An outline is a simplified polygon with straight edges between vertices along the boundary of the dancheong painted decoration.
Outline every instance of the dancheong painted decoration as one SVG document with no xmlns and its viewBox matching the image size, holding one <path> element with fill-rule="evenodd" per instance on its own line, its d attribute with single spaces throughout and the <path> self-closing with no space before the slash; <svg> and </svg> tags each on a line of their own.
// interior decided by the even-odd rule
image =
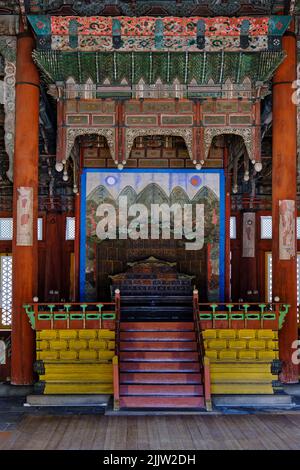
<svg viewBox="0 0 300 470">
<path fill-rule="evenodd" d="M 113 50 L 126 51 L 197 51 L 201 50 L 212 51 L 226 50 L 231 51 L 248 50 L 252 51 L 273 50 L 281 50 L 281 38 L 288 26 L 291 18 L 287 16 L 255 18 L 248 17 L 236 18 L 209 18 L 193 17 L 187 18 L 165 17 L 161 18 L 149 17 L 132 18 L 128 17 L 64 17 L 30 16 L 29 19 L 37 35 L 39 50 L 74 51 L 109 51 Z"/>
<path fill-rule="evenodd" d="M 34 397 L 27 402 L 43 404 L 48 399 L 89 404 L 109 399 L 110 413 L 137 409 L 149 412 L 165 410 L 211 411 L 221 406 L 268 404 L 293 407 L 293 400 L 284 388 L 299 381 L 298 339 L 300 292 L 300 183 L 297 167 L 300 116 L 299 79 L 300 10 L 298 1 L 140 0 L 18 0 L 0 1 L 0 216 L 0 382 L 11 382 L 14 386 L 34 385 Z"/>
</svg>

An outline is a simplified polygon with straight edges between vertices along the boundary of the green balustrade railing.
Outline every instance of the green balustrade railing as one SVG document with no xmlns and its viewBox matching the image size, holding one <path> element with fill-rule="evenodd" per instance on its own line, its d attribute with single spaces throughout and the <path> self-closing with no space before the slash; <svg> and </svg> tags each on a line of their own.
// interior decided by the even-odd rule
<svg viewBox="0 0 300 470">
<path fill-rule="evenodd" d="M 198 303 L 197 311 L 200 323 L 207 324 L 211 321 L 211 327 L 220 325 L 222 321 L 227 323 L 227 328 L 231 327 L 232 322 L 237 321 L 242 321 L 246 327 L 251 328 L 251 322 L 256 322 L 255 328 L 257 328 L 257 322 L 259 322 L 261 328 L 269 328 L 270 322 L 277 322 L 278 329 L 282 328 L 285 319 L 291 305 L 277 302 L 271 303 L 221 303 L 213 302 L 211 303 Z"/>
<path fill-rule="evenodd" d="M 54 328 L 56 322 L 66 322 L 66 328 L 72 328 L 72 322 L 77 321 L 82 322 L 82 328 L 89 328 L 90 322 L 93 321 L 97 321 L 100 329 L 103 321 L 114 321 L 118 317 L 119 319 L 119 303 L 112 302 L 94 303 L 76 303 L 38 303 L 24 304 L 23 307 L 29 319 L 30 324 L 33 329 L 43 329 L 43 323 L 48 330 L 50 321 L 50 327 Z"/>
</svg>

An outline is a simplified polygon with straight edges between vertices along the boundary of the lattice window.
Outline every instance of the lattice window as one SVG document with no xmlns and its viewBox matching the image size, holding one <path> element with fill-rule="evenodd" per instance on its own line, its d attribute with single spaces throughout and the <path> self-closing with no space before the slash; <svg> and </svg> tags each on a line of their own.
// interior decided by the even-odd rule
<svg viewBox="0 0 300 470">
<path fill-rule="evenodd" d="M 12 240 L 13 236 L 13 219 L 11 218 L 0 218 L 0 240 Z"/>
<path fill-rule="evenodd" d="M 75 240 L 75 218 L 73 217 L 67 217 L 66 220 L 66 240 Z"/>
<path fill-rule="evenodd" d="M 0 340 L 0 364 L 4 365 L 5 363 L 6 365 L 6 346 L 5 341 L 1 340 Z"/>
<path fill-rule="evenodd" d="M 13 238 L 13 219 L 11 218 L 0 218 L 0 240 L 12 240 Z M 38 218 L 37 230 L 38 232 L 38 240 L 42 240 L 43 238 L 43 220 L 42 218 Z"/>
<path fill-rule="evenodd" d="M 272 255 L 271 253 L 267 253 L 266 256 L 266 265 L 267 263 L 266 269 L 266 273 L 267 277 L 266 282 L 266 299 L 268 302 L 272 302 Z"/>
<path fill-rule="evenodd" d="M 12 255 L 0 255 L 0 309 L 1 315 L 0 320 L 0 324 L 7 326 L 11 325 L 12 309 Z"/>
<path fill-rule="evenodd" d="M 232 239 L 236 239 L 237 235 L 236 230 L 236 217 L 230 217 L 230 238 Z"/>
<path fill-rule="evenodd" d="M 261 238 L 264 239 L 272 239 L 272 216 L 261 216 Z M 300 239 L 300 217 L 297 217 L 296 227 L 297 231 L 297 239 Z"/>
<path fill-rule="evenodd" d="M 38 218 L 38 222 L 37 227 L 38 234 L 37 236 L 39 241 L 42 240 L 43 240 L 43 218 Z"/>
<path fill-rule="evenodd" d="M 261 216 L 260 220 L 261 224 L 261 239 L 272 239 L 272 216 Z"/>
</svg>

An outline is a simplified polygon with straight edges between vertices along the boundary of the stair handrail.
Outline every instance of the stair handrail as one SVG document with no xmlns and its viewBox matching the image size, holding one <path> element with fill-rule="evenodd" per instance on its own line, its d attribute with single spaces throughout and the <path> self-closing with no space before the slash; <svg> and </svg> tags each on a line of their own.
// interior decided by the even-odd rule
<svg viewBox="0 0 300 470">
<path fill-rule="evenodd" d="M 119 366 L 119 354 L 120 332 L 120 301 L 121 303 L 120 294 L 120 290 L 116 288 L 115 293 L 115 310 L 116 314 L 115 327 L 115 354 L 112 361 L 113 369 L 113 380 L 114 404 L 113 406 L 115 411 L 118 411 L 120 407 L 120 389 Z"/>
<path fill-rule="evenodd" d="M 211 390 L 210 367 L 210 363 L 209 359 L 205 354 L 205 349 L 201 330 L 200 326 L 199 313 L 200 313 L 199 306 L 199 297 L 198 290 L 194 288 L 193 295 L 193 316 L 195 328 L 198 353 L 203 384 L 204 390 L 204 395 L 206 410 L 208 411 L 212 411 Z"/>
</svg>

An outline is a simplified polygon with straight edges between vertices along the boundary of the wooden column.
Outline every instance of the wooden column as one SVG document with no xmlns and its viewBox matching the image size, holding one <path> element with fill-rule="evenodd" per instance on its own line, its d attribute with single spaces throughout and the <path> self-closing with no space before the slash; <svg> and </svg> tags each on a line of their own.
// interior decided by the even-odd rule
<svg viewBox="0 0 300 470">
<path fill-rule="evenodd" d="M 75 229 L 74 252 L 74 260 L 75 264 L 74 271 L 75 299 L 74 300 L 78 302 L 79 301 L 80 283 L 80 234 L 81 204 L 80 200 L 81 188 L 81 175 L 80 173 L 79 178 L 80 183 L 79 184 L 80 192 L 75 194 Z"/>
<path fill-rule="evenodd" d="M 279 227 L 279 201 L 284 200 L 291 200 L 296 202 L 296 163 L 297 143 L 296 106 L 292 100 L 293 89 L 292 84 L 296 77 L 296 38 L 294 32 L 288 32 L 283 39 L 283 48 L 288 55 L 274 76 L 273 87 L 273 140 L 272 173 L 272 206 L 273 228 L 272 249 L 273 297 L 278 296 L 282 302 L 290 304 L 291 306 L 282 329 L 279 335 L 279 344 L 280 358 L 283 362 L 283 371 L 281 375 L 281 380 L 287 383 L 298 382 L 298 367 L 292 364 L 292 342 L 297 339 L 297 269 L 296 246 L 296 228 L 295 232 L 295 239 L 291 241 L 290 247 L 295 243 L 295 255 L 288 259 L 280 259 L 279 244 L 280 240 Z M 294 216 L 296 222 L 296 210 Z"/>
<path fill-rule="evenodd" d="M 231 180 L 230 173 L 228 170 L 229 156 L 228 152 L 228 148 L 226 145 L 224 148 L 224 158 L 225 180 L 225 300 L 226 302 L 230 301 L 230 268 L 231 262 L 230 251 L 230 226 L 231 204 Z"/>
<path fill-rule="evenodd" d="M 18 385 L 26 385 L 33 383 L 34 334 L 22 307 L 24 303 L 30 302 L 37 293 L 37 226 L 38 204 L 38 155 L 39 133 L 39 74 L 32 60 L 32 51 L 34 47 L 34 38 L 27 32 L 21 32 L 17 38 L 16 89 L 16 117 L 14 167 L 14 185 L 13 214 L 14 222 L 13 257 L 13 307 L 12 330 L 12 366 L 11 383 Z M 17 213 L 17 199 L 21 188 L 29 188 L 32 192 L 32 211 L 30 215 L 18 220 Z M 22 225 L 28 220 L 29 237 L 21 233 Z M 19 217 L 22 212 L 19 208 Z M 29 240 L 31 234 L 32 240 Z"/>
<path fill-rule="evenodd" d="M 241 215 L 241 245 L 240 272 L 240 297 L 243 301 L 252 302 L 256 302 L 260 300 L 259 296 L 258 287 L 257 264 L 257 218 L 255 213 L 254 216 L 254 252 L 247 254 L 248 249 L 244 253 L 244 247 L 245 239 L 247 236 L 247 225 L 245 228 L 244 224 L 247 223 L 247 217 L 248 213 L 254 213 L 249 210 L 245 210 Z M 244 221 L 244 214 L 246 214 L 246 218 Z"/>
<path fill-rule="evenodd" d="M 65 252 L 64 219 L 62 214 L 48 213 L 45 218 L 46 222 L 46 237 L 46 249 L 44 261 L 44 273 L 39 274 L 45 276 L 44 296 L 43 297 L 46 302 L 60 302 L 62 298 L 66 298 L 65 291 L 63 287 L 63 261 L 67 261 L 64 258 Z"/>
</svg>

